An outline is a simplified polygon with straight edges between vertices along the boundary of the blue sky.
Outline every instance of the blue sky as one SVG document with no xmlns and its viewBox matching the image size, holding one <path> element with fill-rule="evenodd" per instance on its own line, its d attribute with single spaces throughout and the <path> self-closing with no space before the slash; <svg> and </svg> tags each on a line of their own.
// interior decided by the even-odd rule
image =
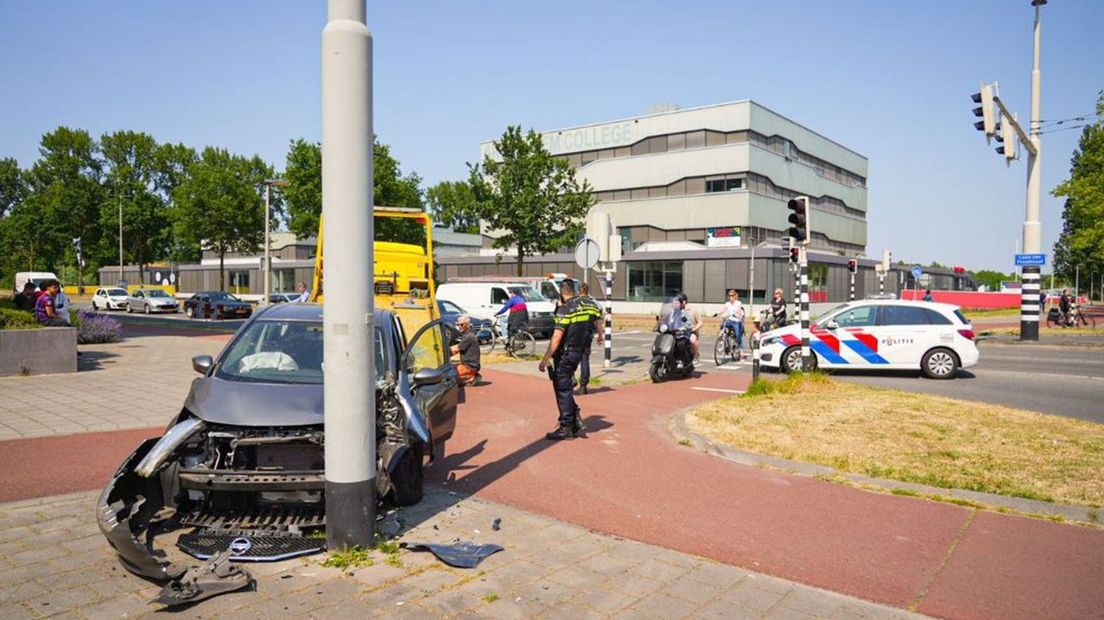
<svg viewBox="0 0 1104 620">
<path fill-rule="evenodd" d="M 1001 82 L 1001 94 L 1024 119 L 1028 114 L 1033 11 L 1028 0 L 933 2 L 882 0 L 736 2 L 485 2 L 370 2 L 369 21 L 375 44 L 375 129 L 408 170 L 417 171 L 427 184 L 466 176 L 466 163 L 478 157 L 478 142 L 499 136 L 509 123 L 542 130 L 637 115 L 660 102 L 687 107 L 750 98 L 869 157 L 869 254 L 891 248 L 895 258 L 1010 270 L 1023 219 L 1026 158 L 1008 168 L 972 127 L 970 95 L 981 80 Z M 24 167 L 35 161 L 40 135 L 60 125 L 85 128 L 95 135 L 118 129 L 147 131 L 161 141 L 222 146 L 243 154 L 258 154 L 281 169 L 291 138 L 319 139 L 320 34 L 325 21 L 325 2 L 300 0 L 152 2 L 0 1 L 0 157 L 15 156 Z M 1043 9 L 1043 120 L 1092 113 L 1098 91 L 1104 88 L 1104 1 L 1054 0 Z M 1044 136 L 1043 246 L 1049 251 L 1060 230 L 1061 202 L 1048 194 L 1066 175 L 1079 130 Z"/>
</svg>

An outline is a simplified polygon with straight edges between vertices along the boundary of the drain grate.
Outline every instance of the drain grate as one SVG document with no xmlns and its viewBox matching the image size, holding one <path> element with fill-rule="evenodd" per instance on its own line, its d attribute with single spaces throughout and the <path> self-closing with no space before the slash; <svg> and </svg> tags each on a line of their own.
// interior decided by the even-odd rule
<svg viewBox="0 0 1104 620">
<path fill-rule="evenodd" d="M 232 554 L 230 559 L 234 561 L 276 561 L 321 552 L 325 547 L 325 540 L 321 539 L 292 536 L 243 536 L 221 533 L 216 534 L 201 530 L 197 530 L 180 536 L 176 545 L 183 551 L 201 560 L 205 560 L 229 548 Z"/>
</svg>

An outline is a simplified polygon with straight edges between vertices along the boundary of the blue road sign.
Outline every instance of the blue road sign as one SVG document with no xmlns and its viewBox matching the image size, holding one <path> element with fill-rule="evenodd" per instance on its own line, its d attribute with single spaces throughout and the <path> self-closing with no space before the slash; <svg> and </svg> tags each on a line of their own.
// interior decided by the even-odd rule
<svg viewBox="0 0 1104 620">
<path fill-rule="evenodd" d="M 1015 254 L 1015 266 L 1045 266 L 1045 254 L 1041 253 L 1036 254 Z"/>
<path fill-rule="evenodd" d="M 923 272 L 921 267 L 919 266 L 914 266 L 911 270 L 912 276 L 915 278 L 919 278 L 922 274 Z"/>
</svg>

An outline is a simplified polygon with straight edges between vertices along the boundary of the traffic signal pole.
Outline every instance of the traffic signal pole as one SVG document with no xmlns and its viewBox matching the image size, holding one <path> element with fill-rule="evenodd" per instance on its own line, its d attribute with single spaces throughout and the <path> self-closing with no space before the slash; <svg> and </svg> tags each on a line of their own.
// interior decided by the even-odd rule
<svg viewBox="0 0 1104 620">
<path fill-rule="evenodd" d="M 1041 227 L 1039 211 L 1041 188 L 1041 146 L 1040 123 L 1041 79 L 1040 64 L 1041 24 L 1041 6 L 1047 0 L 1034 0 L 1035 16 L 1033 31 L 1033 68 L 1031 76 L 1030 143 L 1028 150 L 1028 170 L 1025 220 L 1023 230 L 1023 250 L 1024 254 L 1041 252 Z M 1039 297 L 1041 270 L 1039 266 L 1023 266 L 1023 280 L 1021 294 L 1021 341 L 1037 341 L 1039 337 L 1039 324 L 1040 314 Z"/>
<path fill-rule="evenodd" d="M 799 272 L 800 280 L 800 309 L 801 337 L 802 371 L 807 373 L 811 368 L 811 355 L 809 329 L 809 306 L 808 283 L 808 260 L 807 249 L 802 246 L 800 254 Z"/>
<path fill-rule="evenodd" d="M 373 254 L 372 57 L 372 39 L 366 24 L 366 0 L 328 0 L 328 21 L 322 33 L 322 200 L 324 221 L 336 225 L 327 227 L 323 280 L 326 286 L 323 318 L 324 350 L 325 498 L 327 547 L 332 551 L 358 545 L 367 549 L 373 541 L 376 512 L 375 385 L 373 367 Z"/>
</svg>

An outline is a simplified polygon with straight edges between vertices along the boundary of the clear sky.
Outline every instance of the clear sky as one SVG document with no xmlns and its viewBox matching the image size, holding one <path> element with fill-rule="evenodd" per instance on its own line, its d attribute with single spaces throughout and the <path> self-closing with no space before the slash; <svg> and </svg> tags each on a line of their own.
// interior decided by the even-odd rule
<svg viewBox="0 0 1104 620">
<path fill-rule="evenodd" d="M 430 183 L 466 177 L 466 162 L 477 160 L 479 141 L 498 137 L 509 123 L 542 130 L 640 115 L 656 103 L 674 103 L 687 107 L 750 98 L 869 157 L 869 255 L 889 247 L 898 259 L 1010 270 L 1023 219 L 1026 157 L 1008 168 L 974 128 L 969 97 L 981 81 L 1000 81 L 1002 96 L 1023 119 L 1029 112 L 1032 10 L 1029 0 L 662 1 L 635 2 L 397 1 L 368 3 L 375 48 L 375 129 L 404 165 Z M 258 154 L 281 169 L 291 138 L 320 138 L 320 34 L 326 18 L 322 0 L 42 1 L 0 0 L 0 157 L 14 156 L 26 168 L 36 159 L 40 135 L 60 125 L 84 128 L 96 135 L 119 129 L 147 131 L 160 141 L 222 146 L 243 154 Z M 1052 0 L 1043 10 L 1043 120 L 1091 113 L 1104 82 L 1104 1 Z M 1044 135 L 1043 247 L 1049 252 L 1060 230 L 1061 202 L 1048 194 L 1066 175 L 1079 130 Z"/>
</svg>

